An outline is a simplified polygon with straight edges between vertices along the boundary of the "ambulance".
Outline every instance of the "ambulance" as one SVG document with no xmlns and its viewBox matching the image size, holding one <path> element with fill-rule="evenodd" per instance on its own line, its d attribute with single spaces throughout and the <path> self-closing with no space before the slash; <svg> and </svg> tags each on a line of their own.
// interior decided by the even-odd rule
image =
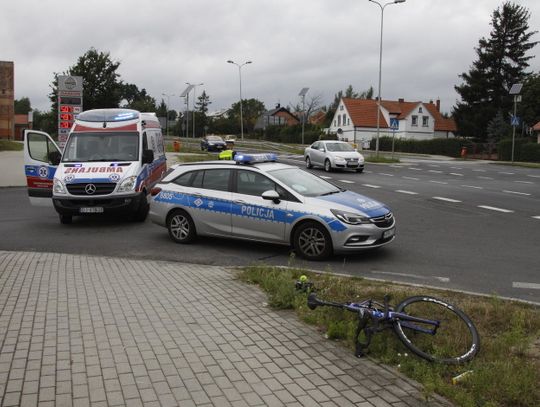
<svg viewBox="0 0 540 407">
<path fill-rule="evenodd" d="M 70 224 L 74 216 L 81 216 L 99 214 L 118 214 L 136 221 L 145 221 L 149 208 L 149 194 L 151 189 L 163 176 L 166 171 L 166 160 L 164 142 L 159 121 L 154 113 L 143 113 L 129 109 L 97 109 L 83 112 L 78 115 L 70 130 L 63 152 L 47 133 L 33 130 L 26 130 L 24 136 L 25 173 L 30 201 L 33 205 L 54 207 L 62 224 Z"/>
</svg>

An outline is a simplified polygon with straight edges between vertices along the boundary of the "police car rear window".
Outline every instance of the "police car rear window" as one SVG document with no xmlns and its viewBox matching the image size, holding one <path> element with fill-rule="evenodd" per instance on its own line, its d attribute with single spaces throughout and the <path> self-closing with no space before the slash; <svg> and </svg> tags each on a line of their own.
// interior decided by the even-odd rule
<svg viewBox="0 0 540 407">
<path fill-rule="evenodd" d="M 128 109 L 97 109 L 95 110 L 91 110 L 80 113 L 77 117 L 77 120 L 81 121 L 90 122 L 118 122 L 136 119 L 138 119 L 140 115 L 139 111 Z"/>
</svg>

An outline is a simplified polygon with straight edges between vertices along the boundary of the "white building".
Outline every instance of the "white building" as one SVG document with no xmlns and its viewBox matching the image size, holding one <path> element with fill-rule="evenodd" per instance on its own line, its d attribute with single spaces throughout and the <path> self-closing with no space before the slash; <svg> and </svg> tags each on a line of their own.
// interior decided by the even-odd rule
<svg viewBox="0 0 540 407">
<path fill-rule="evenodd" d="M 394 137 L 421 140 L 437 138 L 447 138 L 455 136 L 456 126 L 453 119 L 443 117 L 440 112 L 440 101 L 426 103 L 420 102 L 408 102 L 401 99 L 397 101 L 382 101 L 379 127 L 380 131 L 379 137 L 396 135 Z M 330 133 L 337 134 L 340 139 L 360 144 L 370 142 L 377 134 L 377 101 L 372 99 L 362 99 L 342 98 L 339 104 L 329 129 Z"/>
</svg>

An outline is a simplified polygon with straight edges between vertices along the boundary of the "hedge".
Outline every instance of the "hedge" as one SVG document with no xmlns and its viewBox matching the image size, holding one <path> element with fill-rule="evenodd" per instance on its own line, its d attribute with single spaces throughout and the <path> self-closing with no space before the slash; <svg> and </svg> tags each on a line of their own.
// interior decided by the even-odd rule
<svg viewBox="0 0 540 407">
<path fill-rule="evenodd" d="M 516 138 L 514 145 L 514 161 L 529 162 L 540 162 L 540 144 L 532 142 L 530 138 Z M 499 160 L 507 161 L 511 161 L 512 157 L 512 139 L 506 139 L 498 142 Z"/>
<path fill-rule="evenodd" d="M 459 138 L 438 138 L 427 140 L 416 140 L 399 138 L 395 138 L 394 152 L 402 152 L 424 154 L 444 155 L 454 157 L 460 157 L 462 148 L 465 147 L 472 149 L 473 144 L 467 140 Z M 392 137 L 383 136 L 379 138 L 379 151 L 392 151 Z M 371 139 L 370 148 L 375 151 L 376 139 Z"/>
</svg>

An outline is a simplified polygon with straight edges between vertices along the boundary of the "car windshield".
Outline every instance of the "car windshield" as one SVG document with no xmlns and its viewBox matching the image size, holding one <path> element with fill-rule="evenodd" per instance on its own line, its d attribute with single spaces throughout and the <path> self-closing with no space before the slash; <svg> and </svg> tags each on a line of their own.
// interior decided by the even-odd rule
<svg viewBox="0 0 540 407">
<path fill-rule="evenodd" d="M 221 137 L 217 136 L 208 136 L 207 139 L 209 141 L 223 141 Z"/>
<path fill-rule="evenodd" d="M 119 161 L 138 161 L 139 139 L 138 133 L 132 132 L 114 132 L 84 133 L 72 133 L 69 138 L 65 147 L 62 162 Z"/>
<path fill-rule="evenodd" d="M 335 142 L 337 143 L 326 143 L 326 147 L 328 151 L 335 152 L 347 152 L 354 151 L 353 147 L 350 144 L 346 143 L 339 143 Z"/>
<path fill-rule="evenodd" d="M 284 169 L 280 169 L 267 172 L 296 192 L 307 197 L 314 197 L 324 195 L 329 195 L 343 191 L 331 183 L 330 183 L 310 173 L 297 168 L 288 168 Z"/>
</svg>

